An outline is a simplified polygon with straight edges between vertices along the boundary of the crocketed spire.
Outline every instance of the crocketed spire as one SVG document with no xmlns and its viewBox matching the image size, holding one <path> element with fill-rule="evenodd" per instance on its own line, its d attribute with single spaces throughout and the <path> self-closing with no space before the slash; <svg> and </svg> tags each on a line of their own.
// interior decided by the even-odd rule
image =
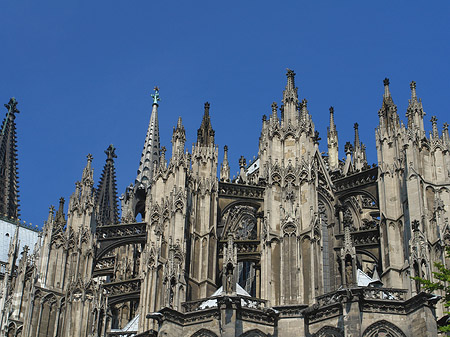
<svg viewBox="0 0 450 337">
<path fill-rule="evenodd" d="M 5 119 L 2 124 L 0 136 L 0 210 L 0 214 L 9 218 L 17 219 L 19 214 L 18 195 L 17 159 L 17 146 L 16 135 L 15 114 L 19 113 L 17 106 L 17 101 L 12 97 L 5 106 L 8 111 Z"/>
<path fill-rule="evenodd" d="M 143 149 L 135 183 L 136 187 L 147 187 L 150 185 L 153 174 L 154 167 L 159 164 L 160 154 L 160 142 L 158 118 L 158 102 L 160 99 L 159 92 L 159 88 L 155 86 L 152 96 L 153 100 L 151 116 Z"/>
<path fill-rule="evenodd" d="M 210 146 L 214 144 L 214 140 L 215 132 L 212 128 L 209 113 L 210 105 L 209 101 L 204 104 L 204 114 L 202 122 L 200 127 L 197 132 L 197 144 L 201 146 Z"/>
<path fill-rule="evenodd" d="M 392 130 L 400 128 L 400 122 L 399 117 L 397 113 L 397 108 L 394 102 L 389 89 L 390 82 L 388 78 L 383 79 L 384 89 L 382 106 L 378 113 L 379 114 L 380 124 L 381 127 L 386 130 Z"/>
<path fill-rule="evenodd" d="M 114 146 L 111 144 L 105 152 L 107 156 L 106 162 L 102 173 L 97 191 L 95 205 L 97 214 L 96 218 L 98 226 L 112 225 L 118 223 L 118 217 L 117 194 L 115 171 L 114 162 L 114 158 L 117 158 Z"/>
<path fill-rule="evenodd" d="M 296 121 L 297 114 L 298 98 L 298 89 L 295 85 L 295 73 L 292 69 L 288 69 L 286 74 L 287 78 L 287 83 L 284 91 L 283 92 L 283 101 L 284 107 L 283 116 L 283 120 L 287 123 Z"/>
</svg>

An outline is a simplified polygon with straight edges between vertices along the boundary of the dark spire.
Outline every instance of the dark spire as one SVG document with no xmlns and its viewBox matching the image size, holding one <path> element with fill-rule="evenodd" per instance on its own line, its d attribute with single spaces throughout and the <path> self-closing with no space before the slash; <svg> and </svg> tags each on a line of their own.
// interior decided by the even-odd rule
<svg viewBox="0 0 450 337">
<path fill-rule="evenodd" d="M 197 136 L 197 144 L 201 146 L 210 146 L 214 144 L 214 138 L 215 132 L 212 128 L 209 113 L 210 105 L 209 101 L 204 104 L 204 114 L 202 122 L 200 128 L 198 129 Z"/>
<path fill-rule="evenodd" d="M 360 147 L 361 141 L 360 143 L 359 131 L 359 127 L 358 123 L 354 123 L 354 148 L 357 149 Z"/>
<path fill-rule="evenodd" d="M 105 152 L 107 156 L 106 162 L 101 176 L 97 191 L 95 203 L 97 215 L 97 225 L 100 226 L 118 224 L 118 217 L 117 194 L 115 173 L 114 158 L 117 158 L 114 146 L 111 144 Z"/>
<path fill-rule="evenodd" d="M 55 220 L 55 230 L 61 229 L 61 231 L 64 227 L 66 223 L 66 221 L 64 211 L 64 207 L 65 199 L 62 197 L 61 196 L 59 203 L 59 207 L 57 213 L 56 211 Z M 50 210 L 53 211 L 53 209 Z"/>
<path fill-rule="evenodd" d="M 0 214 L 14 219 L 18 218 L 19 213 L 18 198 L 17 158 L 17 154 L 15 114 L 19 112 L 15 98 L 11 98 L 9 102 L 4 105 L 8 111 L 5 119 L 2 124 L 0 136 Z"/>
</svg>

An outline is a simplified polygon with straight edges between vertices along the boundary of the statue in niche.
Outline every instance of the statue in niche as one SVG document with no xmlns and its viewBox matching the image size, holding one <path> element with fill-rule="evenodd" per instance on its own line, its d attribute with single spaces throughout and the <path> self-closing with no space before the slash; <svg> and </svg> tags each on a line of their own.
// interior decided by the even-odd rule
<svg viewBox="0 0 450 337">
<path fill-rule="evenodd" d="M 233 268 L 230 264 L 228 267 L 227 265 L 226 276 L 226 288 L 225 286 L 226 293 L 232 293 L 233 291 L 233 283 L 234 279 L 233 274 Z"/>
<path fill-rule="evenodd" d="M 175 285 L 175 280 L 173 277 L 170 284 L 169 293 L 169 303 L 168 303 L 170 308 L 173 308 L 174 291 Z"/>
<path fill-rule="evenodd" d="M 352 264 L 350 260 L 348 260 L 346 261 L 345 274 L 346 280 L 346 284 L 349 285 L 353 284 L 353 273 Z"/>
</svg>

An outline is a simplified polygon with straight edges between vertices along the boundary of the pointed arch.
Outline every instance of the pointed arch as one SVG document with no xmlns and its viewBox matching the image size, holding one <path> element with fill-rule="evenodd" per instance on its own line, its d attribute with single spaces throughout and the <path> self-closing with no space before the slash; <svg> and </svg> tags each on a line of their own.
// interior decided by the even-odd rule
<svg viewBox="0 0 450 337">
<path fill-rule="evenodd" d="M 343 337 L 344 335 L 342 330 L 338 328 L 329 326 L 324 326 L 326 327 L 323 327 L 318 331 L 311 336 L 315 337 Z"/>
<path fill-rule="evenodd" d="M 376 322 L 369 326 L 364 332 L 362 336 L 363 337 L 376 337 L 382 334 L 387 337 L 406 337 L 405 333 L 395 325 L 385 320 L 381 320 L 381 321 Z"/>
<path fill-rule="evenodd" d="M 190 336 L 193 337 L 218 337 L 218 335 L 211 331 L 203 328 L 199 330 L 192 335 Z"/>
<path fill-rule="evenodd" d="M 269 336 L 261 331 L 262 330 L 256 329 L 252 329 L 240 335 L 239 337 L 266 337 Z"/>
</svg>

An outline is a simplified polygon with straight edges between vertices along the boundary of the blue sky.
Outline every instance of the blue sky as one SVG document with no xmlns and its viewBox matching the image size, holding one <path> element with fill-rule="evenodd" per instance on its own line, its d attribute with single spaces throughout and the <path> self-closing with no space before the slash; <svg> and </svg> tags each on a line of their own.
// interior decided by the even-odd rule
<svg viewBox="0 0 450 337">
<path fill-rule="evenodd" d="M 403 120 L 410 95 L 409 82 L 416 80 L 418 94 L 423 100 L 428 131 L 431 115 L 437 115 L 440 130 L 448 117 L 450 30 L 450 1 L 279 1 L 87 1 L 3 0 L 0 4 L 0 40 L 2 47 L 0 58 L 0 98 L 2 105 L 13 95 L 19 101 L 18 134 L 20 199 L 22 219 L 40 226 L 46 218 L 49 204 L 57 205 L 60 195 L 68 199 L 81 175 L 88 152 L 94 155 L 95 178 L 97 182 L 106 158 L 103 152 L 111 142 L 117 147 L 116 169 L 119 196 L 135 178 L 151 110 L 151 90 L 156 84 L 162 89 L 159 113 L 161 143 L 169 149 L 173 126 L 181 115 L 187 132 L 187 147 L 190 151 L 202 118 L 204 101 L 211 102 L 211 118 L 222 160 L 223 145 L 228 144 L 233 173 L 238 170 L 238 158 L 243 154 L 248 160 L 257 155 L 262 114 L 269 114 L 272 101 L 281 102 L 287 67 L 294 69 L 300 98 L 307 98 L 309 110 L 322 138 L 320 149 L 325 152 L 329 105 L 334 105 L 342 158 L 345 141 L 353 141 L 353 122 L 359 122 L 362 141 L 367 145 L 369 161 L 376 162 L 374 130 L 378 122 L 377 112 L 381 105 L 384 77 L 390 77 L 392 95 Z"/>
</svg>

